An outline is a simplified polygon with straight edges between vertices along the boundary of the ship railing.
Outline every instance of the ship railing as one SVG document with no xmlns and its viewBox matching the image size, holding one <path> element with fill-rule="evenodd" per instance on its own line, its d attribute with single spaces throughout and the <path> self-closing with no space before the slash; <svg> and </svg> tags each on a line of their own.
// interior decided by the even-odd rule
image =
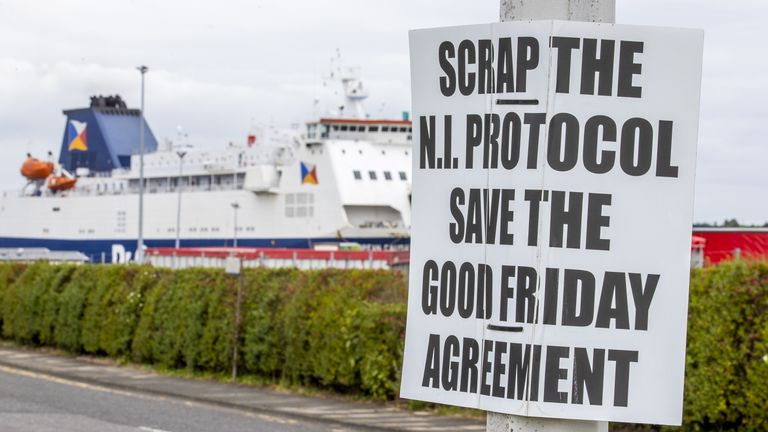
<svg viewBox="0 0 768 432">
<path fill-rule="evenodd" d="M 156 267 L 177 268 L 202 267 L 224 268 L 227 259 L 233 256 L 242 259 L 244 267 L 257 268 L 295 268 L 307 270 L 335 268 L 340 269 L 407 269 L 410 259 L 410 252 L 406 250 L 329 250 L 270 248 L 147 248 L 146 255 L 150 263 Z"/>
</svg>

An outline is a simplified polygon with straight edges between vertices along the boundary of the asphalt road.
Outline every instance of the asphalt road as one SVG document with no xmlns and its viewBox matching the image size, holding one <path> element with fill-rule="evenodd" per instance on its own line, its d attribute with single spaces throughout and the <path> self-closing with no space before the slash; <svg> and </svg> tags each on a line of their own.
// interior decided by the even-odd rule
<svg viewBox="0 0 768 432">
<path fill-rule="evenodd" d="M 302 432 L 351 432 L 351 429 L 320 423 L 236 410 L 177 399 L 111 389 L 0 366 L 0 432 L 209 432 L 269 432 L 273 431 Z"/>
</svg>

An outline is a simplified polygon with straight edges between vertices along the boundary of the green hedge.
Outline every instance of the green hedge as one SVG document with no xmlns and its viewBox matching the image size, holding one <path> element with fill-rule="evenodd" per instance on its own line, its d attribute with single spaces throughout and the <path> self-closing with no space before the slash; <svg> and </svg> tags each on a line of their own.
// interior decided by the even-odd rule
<svg viewBox="0 0 768 432">
<path fill-rule="evenodd" d="M 729 262 L 697 271 L 693 273 L 690 296 L 685 389 L 684 422 L 688 430 L 720 430 L 763 431 L 768 430 L 768 262 Z"/>
<path fill-rule="evenodd" d="M 226 372 L 231 370 L 237 280 L 216 269 L 192 269 L 173 272 L 150 267 L 97 265 L 52 265 L 40 262 L 28 266 L 0 264 L 0 321 L 3 337 L 24 344 L 52 346 L 72 352 L 112 356 L 165 367 L 211 372 Z M 314 271 L 251 269 L 244 272 L 240 372 L 291 385 L 310 385 L 383 399 L 394 398 L 398 389 L 405 318 L 406 283 L 400 273 L 380 271 L 338 270 Z"/>
<path fill-rule="evenodd" d="M 226 373 L 231 367 L 233 314 L 237 283 L 220 270 L 194 269 L 173 272 L 149 267 L 91 265 L 75 266 L 38 263 L 28 266 L 0 264 L 0 321 L 3 337 L 25 344 L 54 346 L 76 353 L 107 355 L 166 367 Z M 404 278 L 399 273 L 378 271 L 314 271 L 252 269 L 246 270 L 242 320 L 240 369 L 243 373 L 292 385 L 310 385 L 385 399 L 396 397 L 402 358 L 406 290 Z M 768 430 L 768 262 L 734 262 L 692 272 L 685 386 L 684 430 Z"/>
</svg>

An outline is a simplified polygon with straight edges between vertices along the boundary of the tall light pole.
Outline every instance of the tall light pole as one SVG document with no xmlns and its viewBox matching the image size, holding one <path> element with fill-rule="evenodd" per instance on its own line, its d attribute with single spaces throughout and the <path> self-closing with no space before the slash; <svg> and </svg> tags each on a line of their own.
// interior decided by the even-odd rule
<svg viewBox="0 0 768 432">
<path fill-rule="evenodd" d="M 237 247 L 237 228 L 238 230 L 237 221 L 238 211 L 240 207 L 240 206 L 238 202 L 234 202 L 230 204 L 234 210 L 234 219 L 233 240 L 233 247 Z"/>
<path fill-rule="evenodd" d="M 183 159 L 187 151 L 179 150 L 176 152 L 179 158 L 179 176 L 177 180 L 177 187 L 178 191 L 177 198 L 177 209 L 176 228 L 176 232 L 175 249 L 180 249 L 180 230 L 181 208 L 182 185 L 183 163 Z"/>
<path fill-rule="evenodd" d="M 144 163 L 145 141 L 144 133 L 145 133 L 144 107 L 145 101 L 145 75 L 148 70 L 147 66 L 142 65 L 137 67 L 141 75 L 141 96 L 140 119 L 139 150 L 139 213 L 138 218 L 139 222 L 138 229 L 138 235 L 136 255 L 136 262 L 142 265 L 144 258 L 143 223 L 144 179 Z"/>
</svg>

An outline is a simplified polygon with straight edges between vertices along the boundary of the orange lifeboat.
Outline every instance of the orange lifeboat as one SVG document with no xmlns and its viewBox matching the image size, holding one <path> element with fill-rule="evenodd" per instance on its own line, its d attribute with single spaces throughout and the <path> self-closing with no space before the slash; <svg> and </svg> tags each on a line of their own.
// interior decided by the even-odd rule
<svg viewBox="0 0 768 432">
<path fill-rule="evenodd" d="M 77 179 L 75 178 L 60 176 L 52 176 L 48 178 L 47 185 L 50 190 L 54 192 L 63 191 L 71 189 L 76 185 Z"/>
<path fill-rule="evenodd" d="M 43 180 L 50 176 L 54 168 L 54 164 L 51 162 L 42 161 L 38 159 L 29 156 L 23 163 L 20 171 L 23 176 L 30 180 Z"/>
</svg>

